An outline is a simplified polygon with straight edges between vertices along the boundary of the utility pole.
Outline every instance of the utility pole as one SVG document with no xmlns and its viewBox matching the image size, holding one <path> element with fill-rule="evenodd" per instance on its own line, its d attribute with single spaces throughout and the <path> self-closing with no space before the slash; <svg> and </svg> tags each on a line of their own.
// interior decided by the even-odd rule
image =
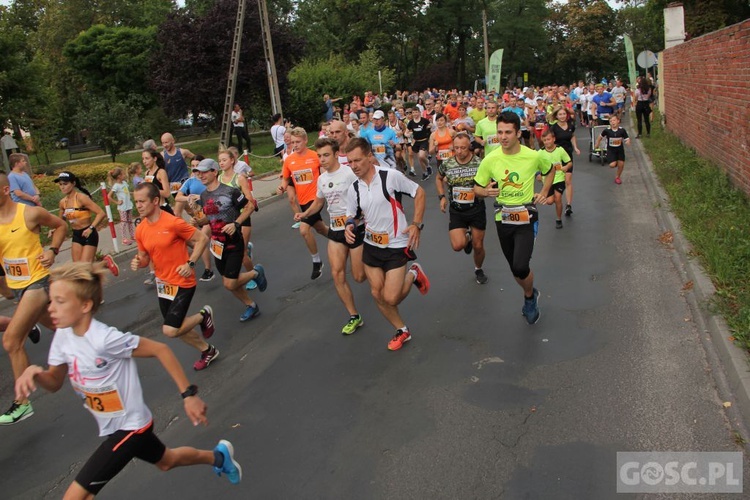
<svg viewBox="0 0 750 500">
<path fill-rule="evenodd" d="M 246 0 L 238 0 L 238 6 L 235 27 L 234 38 L 231 53 L 227 84 L 220 139 L 222 145 L 228 145 L 232 128 L 231 117 L 235 95 L 236 82 L 238 73 L 242 34 L 243 29 Z"/>
<path fill-rule="evenodd" d="M 485 90 L 488 86 L 489 66 L 489 47 L 488 43 L 487 22 L 487 10 L 485 5 L 482 12 L 483 24 L 484 49 L 485 71 Z"/>
<path fill-rule="evenodd" d="M 266 0 L 258 0 L 259 12 L 261 20 L 261 30 L 263 46 L 265 58 L 270 97 L 273 114 L 279 113 L 283 114 L 281 106 L 278 82 L 275 64 L 273 48 L 268 14 Z"/>
</svg>

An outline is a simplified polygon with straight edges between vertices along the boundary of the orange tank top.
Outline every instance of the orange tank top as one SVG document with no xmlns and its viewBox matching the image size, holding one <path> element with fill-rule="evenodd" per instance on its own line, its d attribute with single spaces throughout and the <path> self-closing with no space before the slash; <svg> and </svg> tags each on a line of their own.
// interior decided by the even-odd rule
<svg viewBox="0 0 750 500">
<path fill-rule="evenodd" d="M 447 159 L 452 156 L 452 145 L 453 139 L 451 136 L 450 131 L 446 128 L 446 133 L 441 136 L 440 131 L 438 128 L 435 133 L 435 138 L 437 143 L 438 155 L 438 159 L 442 161 Z"/>
<path fill-rule="evenodd" d="M 78 206 L 78 191 L 74 195 L 73 206 L 68 206 L 69 198 L 67 197 L 63 199 L 63 205 L 62 218 L 71 223 L 74 226 L 78 219 L 91 219 L 91 211 L 87 208 Z"/>
<path fill-rule="evenodd" d="M 6 276 L 6 281 L 9 288 L 14 289 L 22 289 L 49 275 L 49 271 L 40 263 L 39 259 L 43 251 L 38 234 L 28 229 L 26 225 L 24 216 L 26 205 L 22 204 L 17 204 L 16 214 L 10 224 L 0 224 L 0 256 Z"/>
</svg>

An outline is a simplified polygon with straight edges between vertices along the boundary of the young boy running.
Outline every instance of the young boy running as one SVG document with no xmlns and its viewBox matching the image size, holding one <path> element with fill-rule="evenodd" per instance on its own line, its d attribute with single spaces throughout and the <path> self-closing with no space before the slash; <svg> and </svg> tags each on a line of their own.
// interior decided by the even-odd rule
<svg viewBox="0 0 750 500">
<path fill-rule="evenodd" d="M 563 228 L 562 219 L 562 195 L 565 190 L 565 174 L 572 166 L 572 162 L 567 152 L 562 147 L 555 145 L 555 135 L 551 130 L 547 129 L 542 134 L 542 138 L 544 149 L 540 150 L 540 155 L 547 159 L 554 171 L 554 177 L 552 186 L 546 196 L 547 196 L 545 204 L 550 205 L 554 203 L 556 211 L 556 220 L 555 225 L 557 229 Z M 544 176 L 538 176 L 544 183 Z"/>
<path fill-rule="evenodd" d="M 156 465 L 163 472 L 179 466 L 203 464 L 212 465 L 217 474 L 225 473 L 232 484 L 239 484 L 242 475 L 241 468 L 233 457 L 233 448 L 230 442 L 222 439 L 213 450 L 199 450 L 191 447 L 167 448 L 153 432 L 153 416 L 144 401 L 135 358 L 157 358 L 174 381 L 183 399 L 186 413 L 193 425 L 207 424 L 205 403 L 197 396 L 197 387 L 190 384 L 175 355 L 165 344 L 120 331 L 93 318 L 103 296 L 104 268 L 99 264 L 79 262 L 64 265 L 51 271 L 49 314 L 57 330 L 51 345 L 46 370 L 36 365 L 29 366 L 16 381 L 15 389 L 18 399 L 26 399 L 39 386 L 51 392 L 59 391 L 67 377 L 84 405 L 93 415 L 99 427 L 99 435 L 106 438 L 82 468 L 64 496 L 66 500 L 92 498 L 135 457 Z"/>
<path fill-rule="evenodd" d="M 610 117 L 610 127 L 602 131 L 601 135 L 597 139 L 595 148 L 598 149 L 601 142 L 602 138 L 607 138 L 607 153 L 606 160 L 609 164 L 610 168 L 617 168 L 616 176 L 614 182 L 618 185 L 622 183 L 621 176 L 624 168 L 625 158 L 624 144 L 630 145 L 630 140 L 626 130 L 622 128 L 619 128 L 620 120 L 617 116 Z"/>
</svg>

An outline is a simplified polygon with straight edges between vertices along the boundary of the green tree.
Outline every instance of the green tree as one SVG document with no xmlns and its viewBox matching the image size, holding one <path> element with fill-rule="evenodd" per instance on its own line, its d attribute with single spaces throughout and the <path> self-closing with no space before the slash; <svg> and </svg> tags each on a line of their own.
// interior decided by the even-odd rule
<svg viewBox="0 0 750 500">
<path fill-rule="evenodd" d="M 101 95 L 91 95 L 86 98 L 84 107 L 76 114 L 75 122 L 80 130 L 87 130 L 91 142 L 99 145 L 110 154 L 114 163 L 118 154 L 133 146 L 137 139 L 144 136 L 144 126 L 141 116 L 143 110 L 140 97 L 136 95 L 131 95 L 124 99 L 120 98 L 113 90 Z"/>
</svg>

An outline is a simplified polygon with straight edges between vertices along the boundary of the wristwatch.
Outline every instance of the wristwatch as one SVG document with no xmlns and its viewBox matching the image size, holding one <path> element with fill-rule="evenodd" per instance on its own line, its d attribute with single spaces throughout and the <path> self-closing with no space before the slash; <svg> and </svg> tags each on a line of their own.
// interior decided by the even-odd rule
<svg viewBox="0 0 750 500">
<path fill-rule="evenodd" d="M 198 391 L 198 387 L 195 385 L 191 384 L 185 391 L 181 393 L 182 398 L 184 399 L 193 396 L 197 395 Z"/>
<path fill-rule="evenodd" d="M 445 198 L 446 197 L 445 194 L 439 194 L 438 197 L 439 200 L 441 200 Z"/>
<path fill-rule="evenodd" d="M 411 224 L 413 225 L 419 229 L 420 231 L 423 230 L 424 226 L 424 223 L 420 223 L 414 222 Z"/>
<path fill-rule="evenodd" d="M 190 260 L 188 260 L 187 263 L 191 269 L 195 267 L 195 262 L 194 262 Z"/>
<path fill-rule="evenodd" d="M 53 251 L 54 254 L 57 255 L 59 254 L 59 248 L 55 247 L 49 247 L 49 250 Z"/>
</svg>

